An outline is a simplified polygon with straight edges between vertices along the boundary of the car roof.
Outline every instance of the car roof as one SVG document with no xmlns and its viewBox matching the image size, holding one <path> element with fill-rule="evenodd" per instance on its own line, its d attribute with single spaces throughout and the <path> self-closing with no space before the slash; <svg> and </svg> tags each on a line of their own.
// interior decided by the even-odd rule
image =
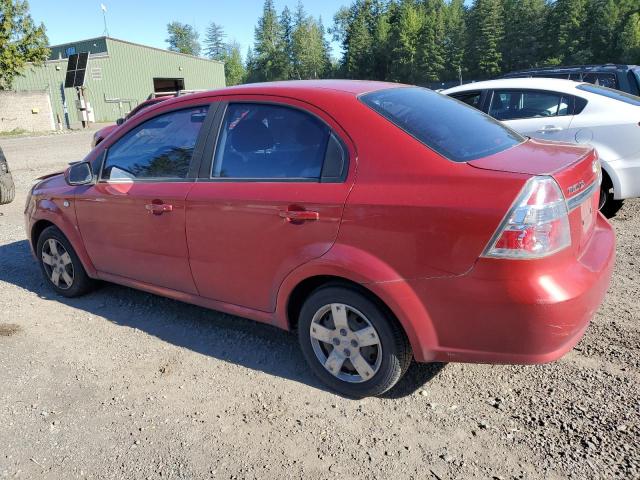
<svg viewBox="0 0 640 480">
<path fill-rule="evenodd" d="M 515 71 L 504 75 L 504 77 L 511 75 L 529 74 L 538 73 L 572 73 L 577 72 L 622 71 L 626 71 L 637 67 L 636 65 L 618 64 L 590 64 L 586 65 L 554 66 L 533 68 Z"/>
<path fill-rule="evenodd" d="M 442 93 L 447 94 L 466 91 L 489 89 L 501 89 L 508 88 L 527 89 L 548 90 L 557 91 L 565 93 L 571 93 L 575 91 L 578 86 L 584 84 L 584 82 L 577 82 L 570 80 L 547 78 L 505 78 L 471 83 L 444 90 Z"/>
<path fill-rule="evenodd" d="M 247 84 L 195 93 L 167 100 L 166 104 L 175 103 L 188 98 L 190 100 L 220 95 L 231 95 L 238 94 L 249 95 L 253 94 L 258 95 L 291 96 L 302 100 L 314 97 L 320 93 L 330 95 L 338 93 L 345 94 L 355 97 L 362 94 L 384 89 L 403 87 L 407 86 L 396 83 L 373 81 L 349 80 L 296 80 L 292 81 L 283 81 Z"/>
</svg>

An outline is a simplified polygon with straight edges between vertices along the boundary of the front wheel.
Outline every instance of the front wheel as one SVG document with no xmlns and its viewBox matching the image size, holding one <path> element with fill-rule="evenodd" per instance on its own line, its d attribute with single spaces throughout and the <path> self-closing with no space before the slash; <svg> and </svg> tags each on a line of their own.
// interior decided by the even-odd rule
<svg viewBox="0 0 640 480">
<path fill-rule="evenodd" d="M 375 302 L 359 291 L 341 286 L 330 286 L 317 289 L 306 300 L 302 308 L 298 324 L 298 335 L 303 354 L 314 373 L 330 388 L 348 397 L 357 398 L 380 395 L 393 387 L 405 373 L 412 359 L 412 352 L 406 336 L 395 320 Z"/>
<path fill-rule="evenodd" d="M 57 293 L 66 297 L 74 297 L 82 295 L 90 290 L 93 285 L 93 281 L 88 276 L 83 266 L 69 241 L 57 227 L 51 226 L 43 230 L 37 241 L 37 253 L 41 269 L 47 282 Z"/>
</svg>

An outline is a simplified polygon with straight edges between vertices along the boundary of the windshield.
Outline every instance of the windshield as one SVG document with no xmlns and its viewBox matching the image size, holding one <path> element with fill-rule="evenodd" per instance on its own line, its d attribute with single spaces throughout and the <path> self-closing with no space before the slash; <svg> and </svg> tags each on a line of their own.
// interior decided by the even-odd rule
<svg viewBox="0 0 640 480">
<path fill-rule="evenodd" d="M 578 89 L 603 96 L 626 103 L 631 105 L 640 106 L 640 97 L 635 96 L 631 94 L 625 92 L 604 87 L 590 84 L 582 84 L 577 87 Z"/>
<path fill-rule="evenodd" d="M 363 95 L 361 99 L 364 103 L 425 145 L 448 159 L 457 162 L 465 162 L 498 153 L 523 142 L 524 138 L 485 114 L 457 100 L 424 88 L 414 87 L 401 87 L 378 91 Z"/>
</svg>

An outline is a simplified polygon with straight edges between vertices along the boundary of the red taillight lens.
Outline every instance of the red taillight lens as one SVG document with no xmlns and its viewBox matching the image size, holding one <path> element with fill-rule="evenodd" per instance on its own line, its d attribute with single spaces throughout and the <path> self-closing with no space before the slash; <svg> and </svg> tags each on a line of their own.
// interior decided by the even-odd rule
<svg viewBox="0 0 640 480">
<path fill-rule="evenodd" d="M 560 188 L 554 179 L 550 177 L 538 176 L 529 180 L 525 186 L 512 207 L 505 217 L 482 256 L 501 258 L 526 259 L 540 258 L 550 255 L 569 246 L 571 242 L 570 227 L 566 201 Z"/>
</svg>

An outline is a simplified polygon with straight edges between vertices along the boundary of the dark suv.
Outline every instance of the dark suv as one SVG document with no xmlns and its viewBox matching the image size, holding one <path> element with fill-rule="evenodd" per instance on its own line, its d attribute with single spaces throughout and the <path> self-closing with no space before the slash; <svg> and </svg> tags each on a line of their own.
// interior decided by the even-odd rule
<svg viewBox="0 0 640 480">
<path fill-rule="evenodd" d="M 553 67 L 535 68 L 513 72 L 500 77 L 503 78 L 524 78 L 537 77 L 566 79 L 590 83 L 623 91 L 640 97 L 640 67 L 633 65 L 604 64 L 604 65 L 561 66 Z"/>
<path fill-rule="evenodd" d="M 12 202 L 15 196 L 15 189 L 14 184 L 11 173 L 9 171 L 8 163 L 1 148 L 0 149 L 0 205 L 5 204 Z"/>
</svg>

